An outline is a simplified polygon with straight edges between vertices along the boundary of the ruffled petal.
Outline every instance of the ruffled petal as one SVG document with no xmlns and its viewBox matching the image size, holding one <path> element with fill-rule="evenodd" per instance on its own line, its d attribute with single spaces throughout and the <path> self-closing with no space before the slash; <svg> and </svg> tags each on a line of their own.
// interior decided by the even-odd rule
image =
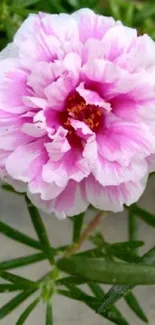
<svg viewBox="0 0 155 325">
<path fill-rule="evenodd" d="M 24 182 L 29 182 L 37 175 L 38 171 L 38 169 L 40 173 L 40 168 L 46 163 L 47 159 L 47 155 L 44 149 L 43 145 L 45 140 L 41 139 L 23 146 L 20 146 L 14 151 L 10 154 L 6 162 L 6 168 L 8 173 L 13 179 L 20 180 Z"/>
<path fill-rule="evenodd" d="M 109 112 L 112 109 L 110 103 L 108 103 L 95 91 L 87 89 L 84 86 L 84 82 L 82 82 L 77 88 L 76 86 L 76 90 L 80 95 L 80 96 L 84 98 L 87 104 L 98 106 L 104 109 Z"/>
<path fill-rule="evenodd" d="M 129 28 L 122 25 L 117 25 L 108 30 L 102 40 L 103 46 L 105 49 L 104 58 L 108 60 L 113 61 L 122 54 L 128 52 L 134 44 L 136 41 L 137 36 L 137 32 L 136 29 Z"/>
<path fill-rule="evenodd" d="M 144 160 L 136 159 L 132 159 L 132 160 L 128 166 L 123 166 L 116 161 L 111 162 L 104 158 L 100 156 L 99 156 L 92 167 L 92 173 L 97 181 L 102 185 L 105 186 L 120 185 L 120 184 L 132 181 L 134 182 L 138 181 L 144 177 L 148 174 L 148 166 L 147 162 L 143 159 Z"/>
<path fill-rule="evenodd" d="M 84 43 L 90 38 L 92 38 L 101 39 L 110 27 L 111 28 L 115 23 L 115 22 L 113 18 L 105 17 L 98 15 L 95 14 L 92 10 L 88 9 L 81 9 L 72 14 L 72 16 L 76 21 L 78 25 L 79 35 L 80 41 Z"/>
<path fill-rule="evenodd" d="M 73 55 L 72 56 L 71 54 L 66 57 L 64 65 L 64 67 L 66 63 L 66 74 L 65 74 L 51 84 L 46 88 L 45 87 L 44 93 L 48 100 L 51 107 L 52 108 L 58 111 L 62 111 L 64 110 L 64 106 L 67 96 L 74 90 L 77 85 L 79 78 L 79 73 L 80 61 L 76 61 L 78 56 L 77 54 Z M 68 64 L 69 64 L 68 60 L 71 59 L 71 64 L 69 68 Z M 74 66 L 73 62 L 74 60 L 75 64 Z"/>
<path fill-rule="evenodd" d="M 79 184 L 73 181 L 70 181 L 68 185 L 62 193 L 54 200 L 53 205 L 53 210 L 58 218 L 62 219 L 66 216 L 70 216 L 77 215 L 85 211 L 87 208 L 89 204 L 87 199 L 86 196 L 84 185 L 82 182 Z"/>
<path fill-rule="evenodd" d="M 155 142 L 154 136 L 150 131 L 148 126 L 143 123 L 139 123 L 118 119 L 113 116 L 108 115 L 106 119 L 107 124 L 103 132 L 97 135 L 97 140 L 99 153 L 105 158 L 111 161 L 116 161 L 123 165 L 128 165 L 133 157 L 138 157 L 139 159 L 143 159 L 150 155 L 150 154 L 154 152 L 154 140 Z"/>
<path fill-rule="evenodd" d="M 10 65 L 7 66 L 7 60 L 5 61 L 0 61 L 0 66 L 3 62 L 3 68 L 0 67 L 0 72 L 1 70 L 4 74 L 1 75 L 0 82 L 0 109 L 4 111 L 9 112 L 13 114 L 17 114 L 22 113 L 27 111 L 29 109 L 24 104 L 22 98 L 29 95 L 29 90 L 26 85 L 27 76 L 27 72 L 23 70 L 16 65 L 16 61 L 9 61 Z M 3 72 L 5 68 L 9 70 L 4 72 Z"/>
<path fill-rule="evenodd" d="M 104 211 L 111 211 L 116 213 L 117 212 L 123 211 L 124 205 L 125 204 L 129 206 L 138 200 L 143 193 L 146 186 L 147 177 L 144 178 L 137 182 L 133 182 L 123 183 L 117 186 L 102 186 L 98 181 L 97 182 L 93 176 L 91 176 L 87 178 L 86 183 L 86 195 L 90 203 L 97 208 Z"/>
</svg>

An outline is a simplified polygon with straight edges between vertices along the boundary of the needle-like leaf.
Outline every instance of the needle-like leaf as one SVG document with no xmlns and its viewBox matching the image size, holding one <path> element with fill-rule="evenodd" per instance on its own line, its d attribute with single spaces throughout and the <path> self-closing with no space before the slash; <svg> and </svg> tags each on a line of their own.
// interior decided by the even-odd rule
<svg viewBox="0 0 155 325">
<path fill-rule="evenodd" d="M 27 206 L 31 219 L 32 222 L 36 232 L 41 244 L 43 250 L 51 265 L 52 264 L 54 263 L 54 249 L 51 248 L 49 240 L 47 236 L 46 230 L 41 218 L 41 217 L 37 209 L 30 201 L 26 195 L 26 200 Z"/>
</svg>

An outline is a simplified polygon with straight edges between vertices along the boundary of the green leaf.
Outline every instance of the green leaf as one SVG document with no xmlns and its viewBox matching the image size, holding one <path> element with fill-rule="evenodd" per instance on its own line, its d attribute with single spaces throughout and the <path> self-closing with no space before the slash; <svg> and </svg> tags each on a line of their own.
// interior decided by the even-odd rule
<svg viewBox="0 0 155 325">
<path fill-rule="evenodd" d="M 135 22 L 139 24 L 140 24 L 145 20 L 149 18 L 150 18 L 155 15 L 155 6 L 151 4 L 150 6 L 150 4 L 142 7 L 144 8 L 138 12 L 135 18 Z"/>
<path fill-rule="evenodd" d="M 19 7 L 27 7 L 35 4 L 41 0 L 14 0 L 13 3 L 14 6 Z"/>
<path fill-rule="evenodd" d="M 100 304 L 100 299 L 88 295 L 80 289 L 76 287 L 72 286 L 68 285 L 70 286 L 67 286 L 70 291 L 64 290 L 58 290 L 58 293 L 72 299 L 77 300 L 78 300 L 85 303 L 88 307 L 92 309 L 96 312 L 96 310 Z M 128 323 L 116 308 L 114 308 L 116 307 L 112 308 L 105 313 L 100 313 L 101 316 L 119 325 L 128 325 Z"/>
<path fill-rule="evenodd" d="M 93 249 L 92 249 L 85 251 L 76 253 L 74 256 L 81 257 L 85 257 L 83 256 L 88 257 L 103 257 L 105 255 L 102 251 L 101 249 L 97 248 Z"/>
<path fill-rule="evenodd" d="M 132 26 L 134 18 L 135 4 L 132 2 L 128 2 L 127 4 L 127 8 L 125 17 L 124 21 L 125 19 L 125 24 L 128 26 Z"/>
<path fill-rule="evenodd" d="M 91 283 L 93 282 L 89 283 L 88 285 L 92 292 L 97 298 L 102 299 L 103 298 L 105 294 L 103 288 L 101 288 L 101 286 L 99 284 L 95 283 Z"/>
<path fill-rule="evenodd" d="M 128 285 L 115 285 L 107 292 L 103 300 L 101 305 L 99 307 L 98 311 L 100 312 L 104 312 L 110 308 L 116 302 L 126 294 L 128 294 L 133 287 L 134 286 Z"/>
<path fill-rule="evenodd" d="M 148 321 L 148 320 L 139 304 L 139 303 L 135 297 L 132 292 L 131 292 L 127 294 L 124 298 L 128 305 L 135 313 L 141 320 L 147 323 Z"/>
<path fill-rule="evenodd" d="M 71 219 L 73 223 L 73 243 L 74 243 L 78 242 L 81 232 L 81 231 L 83 224 L 84 217 L 84 213 L 83 213 L 79 215 L 77 215 L 75 216 L 71 218 Z"/>
<path fill-rule="evenodd" d="M 1 189 L 5 189 L 4 190 L 15 194 L 22 195 L 23 197 L 24 193 L 19 192 L 15 191 L 13 187 L 11 185 L 7 184 L 3 184 L 1 187 L 3 188 Z"/>
<path fill-rule="evenodd" d="M 23 286 L 19 284 L 0 284 L 0 293 L 5 293 L 10 292 L 19 291 L 23 289 Z"/>
<path fill-rule="evenodd" d="M 58 2 L 54 2 L 53 0 L 47 0 L 47 1 L 49 5 L 49 7 L 53 13 L 59 13 L 67 11 L 65 9 L 61 4 L 59 0 L 56 1 Z"/>
<path fill-rule="evenodd" d="M 26 201 L 29 213 L 30 213 L 31 220 L 41 244 L 43 250 L 51 265 L 52 264 L 54 263 L 54 250 L 51 248 L 49 240 L 47 236 L 46 230 L 39 213 L 36 207 L 32 204 L 28 198 L 29 197 L 26 197 Z"/>
<path fill-rule="evenodd" d="M 89 237 L 89 240 L 96 246 L 100 248 L 103 248 L 105 245 L 105 241 L 102 234 L 100 232 L 96 232 L 95 234 Z"/>
<path fill-rule="evenodd" d="M 96 257 L 102 256 L 106 256 L 107 254 L 107 257 L 112 256 L 116 257 L 125 261 L 136 262 L 140 261 L 138 256 L 133 256 L 133 250 L 144 245 L 144 242 L 140 241 L 134 241 L 120 242 L 113 244 L 106 242 L 105 242 L 103 237 L 101 233 L 99 232 L 96 233 L 96 234 L 90 237 L 90 241 L 100 249 L 99 251 L 98 249 L 98 255 L 96 255 Z M 95 257 L 95 253 L 94 255 L 94 256 L 91 257 Z M 83 255 L 84 257 L 84 253 L 85 253 L 84 251 Z"/>
<path fill-rule="evenodd" d="M 2 319 L 12 312 L 15 308 L 16 308 L 25 300 L 37 290 L 33 288 L 21 293 L 14 298 L 12 299 L 6 304 L 1 308 L 0 309 L 0 319 Z"/>
<path fill-rule="evenodd" d="M 46 312 L 46 325 L 53 325 L 53 319 L 52 310 L 52 306 L 50 302 L 47 303 Z"/>
<path fill-rule="evenodd" d="M 87 303 L 85 304 L 91 303 L 94 307 L 95 310 L 98 305 L 98 302 L 101 300 L 97 299 L 96 298 L 86 294 L 87 293 L 81 292 L 83 291 L 79 289 L 72 286 L 68 286 L 70 290 L 71 291 L 63 290 L 59 290 L 57 291 L 58 293 L 74 300 L 78 300 L 79 301 Z"/>
<path fill-rule="evenodd" d="M 134 214 L 132 210 L 130 211 L 129 209 L 128 214 L 128 236 L 130 241 L 136 241 L 137 239 L 137 218 L 135 214 Z M 133 248 L 134 250 L 134 247 Z M 136 250 L 136 247 L 135 248 Z"/>
<path fill-rule="evenodd" d="M 124 298 L 127 304 L 138 317 L 145 322 L 147 322 L 147 318 L 144 313 L 136 298 L 132 292 L 129 292 Z M 137 218 L 133 212 L 132 210 L 128 212 L 128 224 L 129 236 L 129 240 L 133 243 L 137 238 Z M 131 254 L 135 257 L 137 256 L 137 247 L 133 247 Z M 140 260 L 140 257 L 139 258 Z"/>
<path fill-rule="evenodd" d="M 17 325 L 23 325 L 24 323 L 27 319 L 31 313 L 33 311 L 40 301 L 40 298 L 38 298 L 32 302 L 26 309 L 22 314 L 18 320 L 16 324 Z"/>
<path fill-rule="evenodd" d="M 0 270 L 7 270 L 16 268 L 24 266 L 38 262 L 46 259 L 45 254 L 43 253 L 37 253 L 39 254 L 35 254 L 23 257 L 10 260 L 4 261 L 5 262 L 0 262 Z"/>
<path fill-rule="evenodd" d="M 154 228 L 155 226 L 155 215 L 152 214 L 139 207 L 135 204 L 133 205 L 128 209 L 131 211 L 137 216 L 141 219 L 146 223 L 149 225 L 153 226 Z"/>
<path fill-rule="evenodd" d="M 0 271 L 0 277 L 10 282 L 23 286 L 23 288 L 37 288 L 38 286 L 39 285 L 35 282 L 20 276 L 13 274 L 9 272 L 4 271 Z"/>
<path fill-rule="evenodd" d="M 91 258 L 74 257 L 70 258 L 63 258 L 58 261 L 58 268 L 70 274 L 78 275 L 83 276 L 88 279 L 94 281 L 107 284 L 112 284 L 116 283 L 119 284 L 142 285 L 155 284 L 155 268 L 149 265 L 150 266 L 140 264 L 128 263 L 122 263 L 110 261 L 103 258 Z"/>
<path fill-rule="evenodd" d="M 4 234 L 5 236 L 14 240 L 21 243 L 36 249 L 42 250 L 42 247 L 40 243 L 36 240 L 15 229 L 11 227 L 0 221 L 0 233 Z"/>
<path fill-rule="evenodd" d="M 136 240 L 134 241 L 118 242 L 113 244 L 109 244 L 108 242 L 107 246 L 108 246 L 107 248 L 109 252 L 113 253 L 113 254 L 118 252 L 120 250 L 123 252 L 129 253 L 127 252 L 131 251 L 136 248 L 141 247 L 145 244 L 144 243 L 143 241 L 138 241 Z"/>
<path fill-rule="evenodd" d="M 111 254 L 112 256 L 116 256 L 125 260 L 131 260 L 131 261 L 136 258 L 134 257 L 133 259 L 133 249 L 134 249 L 143 245 L 144 243 L 140 241 L 132 241 L 128 242 L 123 242 L 119 243 L 111 244 L 106 243 L 106 250 L 107 254 Z M 147 319 L 144 314 L 136 299 L 132 293 L 130 293 L 125 297 L 126 301 L 130 307 L 142 320 L 146 321 Z M 89 283 L 89 286 L 92 290 L 96 296 L 103 299 L 104 295 L 104 291 L 103 290 L 98 284 L 94 283 Z M 137 256 L 137 260 L 139 260 L 139 259 Z"/>
<path fill-rule="evenodd" d="M 120 20 L 121 18 L 120 8 L 120 4 L 119 2 L 121 1 L 115 0 L 109 0 L 109 4 L 112 14 L 116 20 L 117 19 Z"/>
<path fill-rule="evenodd" d="M 132 251 L 135 248 L 143 246 L 144 242 L 140 241 L 136 241 L 134 242 L 123 242 L 114 244 L 110 244 L 108 243 L 104 244 L 104 248 L 99 248 L 91 249 L 87 251 L 77 253 L 73 256 L 80 257 L 93 257 L 91 258 L 100 257 L 108 257 L 108 258 L 113 256 L 118 258 L 124 261 L 137 262 L 139 261 L 139 257 L 137 256 L 133 256 Z"/>
<path fill-rule="evenodd" d="M 106 251 L 108 255 L 114 256 L 125 261 L 134 262 L 138 262 L 140 258 L 136 255 L 132 253 L 136 250 L 135 249 L 144 245 L 144 242 L 142 241 L 127 241 L 129 242 L 124 242 L 112 244 L 107 244 Z"/>
<path fill-rule="evenodd" d="M 134 285 L 127 284 L 129 285 L 116 285 L 111 288 L 106 294 L 101 305 L 99 309 L 100 311 L 104 311 L 106 310 L 114 304 L 121 298 L 130 292 L 134 287 Z M 140 262 L 149 265 L 155 266 L 155 247 L 154 247 L 142 257 Z"/>
<path fill-rule="evenodd" d="M 111 320 L 117 324 L 128 324 L 127 320 L 124 317 L 115 306 L 112 306 L 110 310 L 109 308 L 108 314 L 107 312 L 101 315 L 105 315 L 103 316 L 108 319 Z M 89 283 L 89 287 L 96 297 L 100 299 L 104 299 L 103 298 L 105 294 L 103 289 L 99 284 L 95 283 Z M 109 319 L 110 311 L 112 316 L 113 315 L 113 319 L 112 317 Z"/>
<path fill-rule="evenodd" d="M 65 277 L 57 280 L 56 283 L 59 287 L 59 285 L 63 285 L 63 286 L 71 284 L 74 285 L 79 285 L 83 284 L 88 283 L 88 280 L 83 277 L 69 276 L 71 277 Z"/>
</svg>

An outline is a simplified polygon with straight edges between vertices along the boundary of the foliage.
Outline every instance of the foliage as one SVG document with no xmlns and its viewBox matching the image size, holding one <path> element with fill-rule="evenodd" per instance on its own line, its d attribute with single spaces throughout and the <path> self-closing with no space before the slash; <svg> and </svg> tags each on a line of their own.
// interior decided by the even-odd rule
<svg viewBox="0 0 155 325">
<path fill-rule="evenodd" d="M 26 299 L 35 293 L 35 298 L 23 312 L 16 324 L 20 325 L 24 324 L 30 314 L 41 301 L 46 305 L 45 325 L 50 325 L 54 324 L 52 311 L 52 299 L 53 294 L 59 294 L 81 302 L 103 317 L 118 325 L 128 325 L 128 322 L 121 313 L 114 305 L 119 299 L 123 298 L 132 310 L 142 321 L 147 322 L 147 318 L 133 292 L 133 288 L 137 285 L 142 284 L 155 284 L 155 247 L 153 248 L 143 256 L 138 255 L 138 250 L 144 243 L 137 238 L 137 218 L 155 228 L 155 215 L 151 214 L 135 204 L 127 209 L 128 215 L 128 242 L 112 243 L 105 242 L 101 232 L 95 232 L 90 235 L 90 229 L 95 228 L 100 218 L 97 215 L 90 224 L 87 229 L 83 230 L 84 226 L 84 214 L 70 218 L 73 226 L 73 241 L 70 246 L 58 247 L 51 247 L 41 216 L 37 210 L 25 196 L 25 198 L 30 217 L 38 238 L 37 240 L 32 238 L 0 221 L 0 233 L 13 240 L 33 248 L 36 251 L 31 255 L 0 262 L 0 278 L 5 280 L 5 283 L 0 283 L 0 293 L 9 292 L 17 292 L 16 296 L 0 308 L 0 319 L 2 319 L 10 313 Z M 66 12 L 70 13 L 85 6 L 85 0 L 1 0 L 0 5 L 0 49 L 4 48 L 7 43 L 11 41 L 15 32 L 28 14 L 43 11 L 53 13 Z M 86 5 L 101 14 L 108 15 L 121 20 L 128 25 L 137 28 L 140 34 L 147 33 L 155 40 L 155 1 L 113 0 L 88 0 Z M 50 262 L 51 271 L 42 278 L 35 281 L 21 277 L 9 271 L 20 267 L 39 262 L 46 259 Z M 86 251 L 80 252 L 80 249 L 85 239 L 89 240 L 94 247 Z M 89 288 L 91 293 L 88 294 L 78 286 L 85 283 Z M 106 293 L 103 288 L 103 284 L 108 284 L 112 285 L 111 289 Z M 15 192 L 10 186 L 4 185 L 3 190 Z M 67 272 L 66 276 L 62 275 L 60 271 Z"/>
</svg>

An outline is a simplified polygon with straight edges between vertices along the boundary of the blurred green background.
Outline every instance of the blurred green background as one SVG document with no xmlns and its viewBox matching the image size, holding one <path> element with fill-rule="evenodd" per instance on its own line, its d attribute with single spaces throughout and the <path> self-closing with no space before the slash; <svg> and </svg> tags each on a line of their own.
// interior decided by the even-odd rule
<svg viewBox="0 0 155 325">
<path fill-rule="evenodd" d="M 70 13 L 74 11 L 87 6 L 92 9 L 96 12 L 102 14 L 112 16 L 117 20 L 121 20 L 125 24 L 137 28 L 140 34 L 147 33 L 155 40 L 155 0 L 140 0 L 142 1 L 134 0 L 68 0 L 0 0 L 0 49 L 4 48 L 7 43 L 12 39 L 15 32 L 18 28 L 22 22 L 27 16 L 30 12 L 36 13 L 34 12 L 43 11 L 52 13 L 56 13 L 65 12 Z"/>
</svg>

